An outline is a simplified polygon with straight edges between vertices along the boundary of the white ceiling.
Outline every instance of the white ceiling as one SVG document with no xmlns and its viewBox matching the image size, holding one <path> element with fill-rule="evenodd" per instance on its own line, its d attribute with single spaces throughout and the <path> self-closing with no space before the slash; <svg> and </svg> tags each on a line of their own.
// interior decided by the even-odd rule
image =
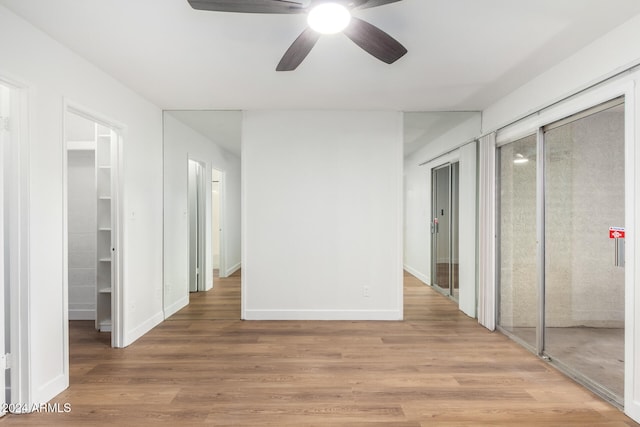
<svg viewBox="0 0 640 427">
<path fill-rule="evenodd" d="M 234 14 L 193 10 L 184 0 L 0 0 L 6 6 L 164 109 L 287 109 L 308 108 L 331 109 L 382 109 L 407 111 L 482 110 L 496 100 L 640 11 L 640 0 L 408 0 L 357 12 L 357 16 L 378 26 L 407 46 L 409 53 L 393 65 L 387 65 L 371 57 L 342 35 L 324 36 L 296 72 L 276 73 L 274 69 L 285 50 L 305 27 L 305 17 L 301 15 Z"/>
<path fill-rule="evenodd" d="M 475 116 L 480 114 L 476 112 L 412 112 L 404 114 L 404 157 L 409 156 L 430 142 L 443 135 L 450 130 Z M 461 143 L 466 141 L 458 141 Z"/>
<path fill-rule="evenodd" d="M 242 113 L 239 111 L 201 111 L 179 110 L 177 111 L 165 111 L 165 113 L 172 116 L 181 122 L 233 154 L 241 156 L 241 139 Z"/>
</svg>

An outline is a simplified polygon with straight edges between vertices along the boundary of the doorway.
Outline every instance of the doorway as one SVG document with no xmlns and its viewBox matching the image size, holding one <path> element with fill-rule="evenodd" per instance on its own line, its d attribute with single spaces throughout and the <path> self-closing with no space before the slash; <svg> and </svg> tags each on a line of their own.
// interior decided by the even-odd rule
<svg viewBox="0 0 640 427">
<path fill-rule="evenodd" d="M 189 291 L 196 292 L 205 290 L 205 254 L 206 228 L 205 224 L 206 212 L 206 200 L 204 191 L 205 185 L 205 173 L 204 165 L 197 161 L 189 159 L 188 162 L 188 233 Z"/>
<path fill-rule="evenodd" d="M 432 256 L 431 282 L 434 288 L 457 301 L 459 297 L 459 241 L 458 237 L 459 223 L 459 162 L 445 164 L 433 169 L 431 178 L 432 194 L 431 252 Z"/>
<path fill-rule="evenodd" d="M 226 277 L 226 270 L 223 257 L 222 221 L 223 187 L 223 172 L 212 168 L 211 199 L 211 208 L 212 212 L 211 217 L 212 222 L 211 227 L 213 278 L 215 287 L 215 281 L 219 278 Z"/>
<path fill-rule="evenodd" d="M 66 112 L 65 122 L 66 170 L 66 252 L 68 303 L 68 317 L 70 321 L 93 321 L 95 329 L 102 333 L 109 334 L 112 347 L 119 346 L 121 335 L 118 328 L 119 274 L 120 254 L 118 242 L 119 223 L 118 216 L 118 165 L 120 138 L 115 129 L 79 110 L 69 107 Z"/>
<path fill-rule="evenodd" d="M 535 134 L 499 147 L 497 153 L 499 189 L 499 289 L 498 324 L 500 329 L 606 399 L 620 406 L 624 404 L 625 340 L 625 308 L 624 232 L 625 222 L 625 113 L 624 100 L 619 98 L 546 126 Z"/>
</svg>

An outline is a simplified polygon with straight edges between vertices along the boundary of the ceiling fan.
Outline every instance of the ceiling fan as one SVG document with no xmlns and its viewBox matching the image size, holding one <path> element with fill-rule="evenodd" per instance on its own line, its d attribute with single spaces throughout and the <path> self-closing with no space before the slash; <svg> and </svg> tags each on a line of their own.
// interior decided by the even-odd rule
<svg viewBox="0 0 640 427">
<path fill-rule="evenodd" d="M 276 71 L 291 71 L 296 69 L 309 53 L 322 34 L 329 34 L 341 32 L 363 49 L 376 58 L 388 64 L 392 64 L 407 53 L 407 49 L 395 39 L 377 27 L 367 22 L 352 16 L 350 11 L 376 7 L 391 3 L 397 2 L 402 0 L 187 0 L 194 9 L 212 11 L 246 13 L 287 14 L 308 14 L 309 25 L 292 44 L 286 52 L 276 67 Z M 321 27 L 323 22 L 327 22 L 328 28 Z M 324 16 L 328 16 L 328 21 L 321 21 Z"/>
</svg>

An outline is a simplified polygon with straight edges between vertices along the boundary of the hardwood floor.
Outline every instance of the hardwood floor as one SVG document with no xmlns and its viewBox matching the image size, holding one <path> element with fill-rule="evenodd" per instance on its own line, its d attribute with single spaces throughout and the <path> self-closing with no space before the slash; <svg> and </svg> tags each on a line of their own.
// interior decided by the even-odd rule
<svg viewBox="0 0 640 427">
<path fill-rule="evenodd" d="M 192 295 L 192 304 L 125 349 L 110 349 L 104 335 L 94 331 L 91 322 L 73 322 L 71 328 L 71 386 L 54 401 L 71 404 L 71 413 L 41 413 L 5 416 L 0 425 L 143 425 L 160 424 L 230 426 L 400 426 L 635 426 L 623 413 L 576 384 L 499 333 L 491 333 L 457 310 L 452 302 L 407 274 L 405 278 L 405 322 L 307 321 L 239 321 L 239 275 L 223 281 L 214 291 Z"/>
</svg>

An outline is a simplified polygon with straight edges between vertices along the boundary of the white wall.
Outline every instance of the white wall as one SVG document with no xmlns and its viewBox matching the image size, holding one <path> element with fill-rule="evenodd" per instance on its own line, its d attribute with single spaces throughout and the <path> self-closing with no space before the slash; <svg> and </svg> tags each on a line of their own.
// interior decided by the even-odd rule
<svg viewBox="0 0 640 427">
<path fill-rule="evenodd" d="M 164 113 L 164 209 L 165 213 L 164 232 L 165 237 L 164 250 L 164 293 L 164 305 L 165 317 L 169 317 L 189 302 L 188 241 L 187 205 L 188 195 L 188 160 L 193 159 L 205 165 L 205 187 L 204 191 L 206 212 L 205 221 L 205 288 L 210 289 L 213 282 L 213 272 L 211 230 L 211 170 L 214 168 L 225 173 L 224 178 L 225 209 L 224 216 L 224 251 L 227 263 L 227 271 L 240 268 L 240 158 L 221 148 L 215 143 L 173 117 L 169 111 Z"/>
<path fill-rule="evenodd" d="M 482 128 L 485 133 L 499 128 L 524 115 L 537 111 L 542 107 L 559 100 L 609 76 L 627 68 L 631 65 L 640 63 L 640 44 L 636 42 L 640 37 L 640 15 L 636 15 L 622 25 L 602 37 L 498 101 L 484 110 L 482 118 Z"/>
<path fill-rule="evenodd" d="M 125 263 L 123 267 L 124 291 L 124 344 L 129 344 L 162 320 L 162 156 L 161 111 L 157 108 L 92 65 L 0 5 L 0 75 L 23 83 L 29 90 L 29 189 L 30 213 L 28 218 L 29 238 L 30 334 L 28 338 L 31 351 L 29 367 L 31 391 L 30 402 L 46 402 L 69 384 L 66 362 L 65 319 L 66 296 L 63 273 L 63 108 L 65 98 L 124 126 L 123 221 Z"/>
<path fill-rule="evenodd" d="M 402 170 L 402 113 L 392 112 L 315 111 L 249 111 L 244 114 L 242 148 L 243 180 L 243 319 L 402 319 L 402 260 L 401 256 Z"/>
</svg>

